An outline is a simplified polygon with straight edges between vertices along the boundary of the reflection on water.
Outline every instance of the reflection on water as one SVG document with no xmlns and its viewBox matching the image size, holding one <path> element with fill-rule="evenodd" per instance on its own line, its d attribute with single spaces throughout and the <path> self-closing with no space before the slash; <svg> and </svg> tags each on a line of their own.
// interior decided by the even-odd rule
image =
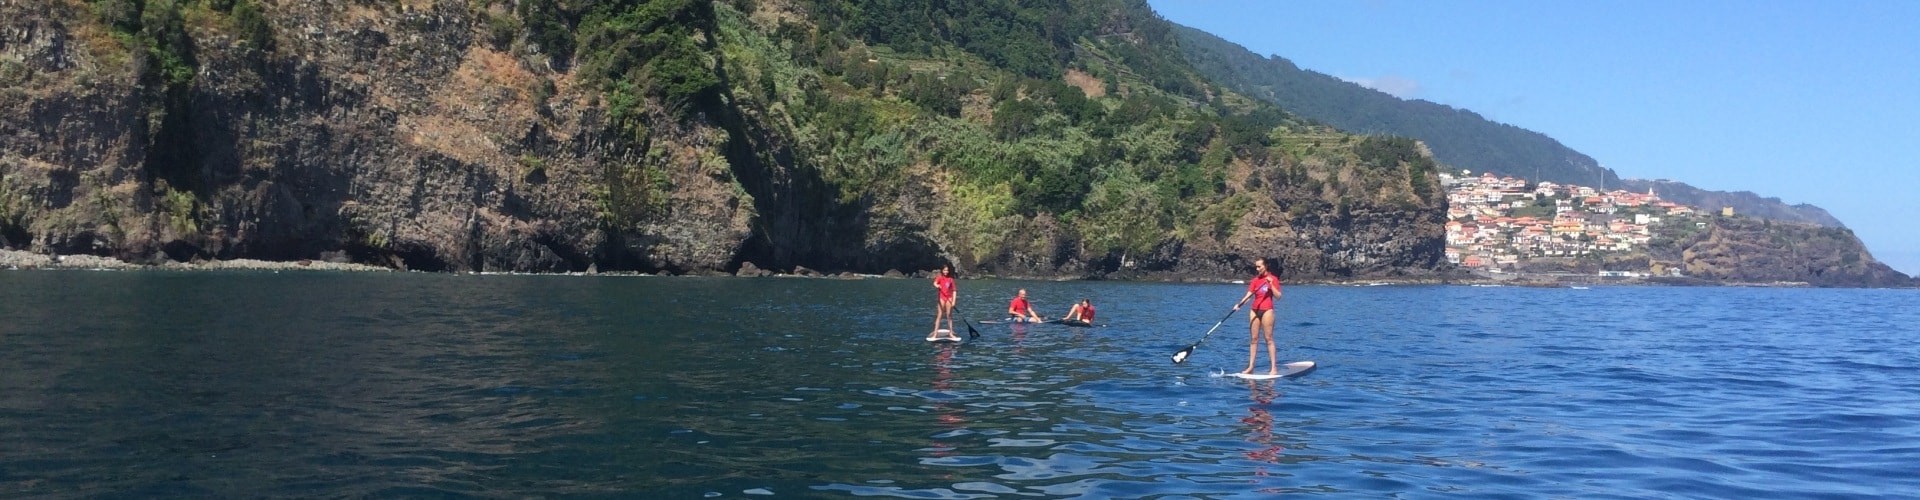
<svg viewBox="0 0 1920 500">
<path fill-rule="evenodd" d="M 958 407 L 949 402 L 957 395 L 951 394 L 953 374 L 952 363 L 959 346 L 953 343 L 937 343 L 931 361 L 933 372 L 930 384 L 932 401 L 930 405 L 935 422 L 942 431 L 931 436 L 934 439 L 926 449 L 933 460 L 922 460 L 923 464 L 936 463 L 940 459 L 952 456 L 959 443 L 943 440 L 967 435 L 965 411 L 964 407 Z M 950 480 L 959 480 L 957 474 L 949 471 L 943 476 Z"/>
<path fill-rule="evenodd" d="M 1249 397 L 1253 404 L 1248 406 L 1249 416 L 1241 420 L 1250 428 L 1248 440 L 1260 447 L 1244 453 L 1249 460 L 1273 463 L 1278 462 L 1279 455 L 1284 451 L 1284 447 L 1276 443 L 1273 436 L 1273 417 L 1268 407 L 1277 397 L 1277 393 L 1273 386 L 1274 380 L 1262 381 L 1249 379 L 1245 381 L 1250 391 Z M 1257 468 L 1253 473 L 1258 476 L 1267 476 L 1265 468 Z"/>
<path fill-rule="evenodd" d="M 1372 497 L 1429 491 L 1484 496 L 1873 496 L 1920 490 L 1909 469 L 1920 457 L 1919 389 L 1920 347 L 1911 341 L 1920 298 L 1903 291 L 1614 288 L 1567 291 L 1510 288 L 1296 287 L 1280 305 L 1280 360 L 1316 359 L 1322 368 L 1301 377 L 1264 382 L 1207 376 L 1243 363 L 1235 336 L 1223 332 L 1179 366 L 1165 356 L 1193 342 L 1242 291 L 1230 285 L 970 281 L 961 287 L 961 310 L 988 310 L 1021 287 L 1043 305 L 1091 296 L 1107 326 L 975 325 L 983 336 L 958 344 L 924 342 L 929 298 L 924 281 L 314 274 L 0 272 L 0 496 L 619 496 L 701 497 L 858 495 L 920 498 L 1188 496 L 1218 498 L 1330 493 Z"/>
</svg>

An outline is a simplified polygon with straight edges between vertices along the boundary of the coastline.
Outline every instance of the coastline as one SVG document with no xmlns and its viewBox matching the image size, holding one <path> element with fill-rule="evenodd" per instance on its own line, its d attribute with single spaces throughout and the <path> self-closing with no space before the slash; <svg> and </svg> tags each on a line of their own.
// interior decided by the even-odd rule
<svg viewBox="0 0 1920 500">
<path fill-rule="evenodd" d="M 1724 282 L 1682 277 L 1605 277 L 1554 275 L 1523 275 L 1485 276 L 1468 273 L 1441 273 L 1418 276 L 1332 279 L 1326 278 L 1297 278 L 1289 280 L 1287 284 L 1338 286 L 1467 286 L 1583 289 L 1592 286 L 1700 286 L 1792 288 L 1816 288 L 1806 282 Z M 131 263 L 115 258 L 81 254 L 71 255 L 49 255 L 13 250 L 0 250 L 0 270 L 233 271 L 323 271 L 346 272 L 401 272 L 405 270 L 361 264 L 309 260 L 295 261 L 271 261 L 243 259 L 147 264 Z M 578 276 L 661 276 L 804 278 L 854 280 L 869 279 L 924 279 L 923 273 L 890 272 L 885 274 L 827 273 L 801 268 L 792 273 L 782 273 L 749 267 L 737 273 L 712 271 L 682 274 L 662 273 L 657 274 L 623 271 L 552 273 L 488 272 L 458 274 L 491 275 Z M 1141 275 L 1121 277 L 1044 277 L 969 273 L 961 279 L 1001 279 L 1055 281 L 1122 281 L 1184 283 L 1235 283 L 1238 278 L 1216 278 L 1193 276 Z"/>
<path fill-rule="evenodd" d="M 394 269 L 360 264 L 330 262 L 313 260 L 291 261 L 267 261 L 248 259 L 201 261 L 187 263 L 171 262 L 156 265 L 132 263 L 115 258 L 81 254 L 73 255 L 50 255 L 11 250 L 0 250 L 0 270 L 180 270 L 189 271 L 212 270 L 241 270 L 264 271 L 299 270 L 361 272 L 394 272 Z"/>
</svg>

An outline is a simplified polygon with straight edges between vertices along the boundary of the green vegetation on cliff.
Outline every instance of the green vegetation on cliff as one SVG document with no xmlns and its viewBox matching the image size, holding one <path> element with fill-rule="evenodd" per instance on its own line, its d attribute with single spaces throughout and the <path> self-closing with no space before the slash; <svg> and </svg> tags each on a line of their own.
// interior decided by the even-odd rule
<svg viewBox="0 0 1920 500">
<path fill-rule="evenodd" d="M 913 271 L 952 261 L 964 270 L 1024 276 L 1210 278 L 1239 275 L 1253 256 L 1275 257 L 1291 278 L 1417 275 L 1442 268 L 1445 199 L 1438 193 L 1433 141 L 1345 133 L 1231 89 L 1188 63 L 1180 33 L 1137 0 L 980 1 L 964 2 L 530 0 L 281 2 L 254 0 L 54 0 L 0 3 L 0 106 L 17 112 L 0 115 L 0 247 L 46 253 L 111 255 L 135 262 L 242 258 L 351 261 L 426 270 L 729 272 L 746 267 L 860 272 Z M 1679 234 L 1662 243 L 1689 251 L 1674 262 L 1706 264 L 1777 233 L 1797 242 L 1821 241 L 1822 235 L 1724 230 L 1701 242 Z M 1836 248 L 1821 283 L 1877 278 L 1869 255 L 1811 242 L 1774 261 L 1786 264 Z"/>
<path fill-rule="evenodd" d="M 1803 223 L 1781 222 L 1742 216 L 1702 216 L 1663 226 L 1646 252 L 1653 262 L 1680 270 L 1687 276 L 1717 281 L 1738 282 L 1799 282 L 1822 286 L 1914 286 L 1910 278 L 1873 259 L 1850 229 Z"/>
<path fill-rule="evenodd" d="M 1279 56 L 1263 57 L 1207 32 L 1175 25 L 1182 49 L 1199 71 L 1232 90 L 1276 104 L 1301 115 L 1350 131 L 1404 135 L 1426 141 L 1438 160 L 1449 165 L 1559 183 L 1595 186 L 1617 186 L 1620 180 L 1611 170 L 1601 168 L 1595 160 L 1539 133 L 1487 120 L 1472 112 L 1422 100 L 1405 100 L 1321 73 L 1306 70 Z"/>
<path fill-rule="evenodd" d="M 1252 205 L 1245 199 L 1299 184 L 1310 198 L 1335 209 L 1371 202 L 1415 210 L 1433 205 L 1433 164 L 1408 139 L 1352 138 L 1301 122 L 1271 106 L 1214 87 L 1185 64 L 1170 26 L 1139 2 L 1085 1 L 1027 4 L 1003 0 L 959 3 L 818 1 L 814 2 L 611 2 L 577 6 L 538 0 L 520 3 L 504 26 L 522 26 L 521 40 L 576 71 L 605 92 L 618 136 L 644 148 L 671 126 L 661 120 L 739 120 L 731 140 L 753 145 L 724 159 L 764 211 L 800 206 L 818 218 L 891 211 L 918 186 L 931 186 L 945 204 L 927 224 L 952 255 L 973 266 L 1005 255 L 1032 221 L 1045 220 L 1094 259 L 1151 253 L 1163 245 L 1194 238 L 1225 240 Z M 820 183 L 831 196 L 774 207 L 774 199 L 795 196 L 755 182 L 765 171 L 746 163 L 780 164 Z M 608 213 L 641 203 L 630 175 L 614 174 L 600 190 Z M 1330 136 L 1329 147 L 1287 147 L 1285 139 Z M 1274 185 L 1231 185 L 1230 179 L 1270 178 Z M 668 190 L 657 174 L 642 184 Z M 827 234 L 859 232 L 855 229 L 826 227 Z M 743 259 L 782 259 L 769 255 L 745 255 Z"/>
<path fill-rule="evenodd" d="M 8 102 L 82 111 L 7 118 L 0 125 L 34 131 L 0 160 L 6 191 L 42 197 L 6 207 L 11 247 L 113 254 L 136 259 L 240 257 L 350 259 L 424 269 L 731 271 L 750 261 L 762 268 L 873 272 L 924 269 L 943 261 L 1010 274 L 1096 276 L 1133 272 L 1217 276 L 1240 273 L 1252 256 L 1281 256 L 1296 276 L 1346 276 L 1430 269 L 1438 263 L 1441 207 L 1432 159 L 1411 139 L 1343 134 L 1215 85 L 1187 64 L 1172 26 L 1135 0 L 916 2 L 666 0 L 272 3 L 249 0 L 71 0 L 54 13 L 86 12 L 88 22 L 53 16 L 7 21 L 41 37 L 108 31 L 142 68 L 134 82 L 90 83 L 71 67 L 97 67 L 91 52 L 62 52 L 59 44 L 20 44 L 0 50 L 60 52 L 21 61 L 81 60 L 33 69 L 75 83 Z M 123 127 L 73 127 L 73 121 L 127 114 L 121 102 L 98 94 L 143 88 L 142 117 Z M 31 136 L 93 149 L 47 154 Z M 115 149 L 125 136 L 143 138 L 148 148 Z M 115 161 L 81 164 L 83 158 L 132 158 L 140 169 Z M 106 227 L 131 229 L 101 238 Z M 67 198 L 97 200 L 90 209 Z"/>
<path fill-rule="evenodd" d="M 1148 254 L 1173 240 L 1227 239 L 1250 206 L 1243 197 L 1267 195 L 1292 183 L 1314 182 L 1324 188 L 1312 194 L 1330 205 L 1363 201 L 1425 206 L 1432 202 L 1431 164 L 1412 150 L 1410 141 L 1345 139 L 1362 145 L 1391 144 L 1383 147 L 1329 148 L 1291 158 L 1277 153 L 1288 136 L 1311 128 L 1272 107 L 1215 88 L 1185 65 L 1168 25 L 1139 3 L 1086 1 L 1030 6 L 1008 1 L 943 4 L 823 1 L 810 5 L 812 26 L 782 19 L 770 26 L 731 8 L 722 7 L 722 38 L 736 106 L 786 112 L 796 126 L 784 131 L 797 146 L 797 163 L 819 169 L 845 203 L 865 193 L 904 191 L 904 184 L 931 182 L 948 186 L 953 203 L 937 229 L 964 247 L 966 260 L 985 261 L 1002 252 L 1029 220 L 1052 220 L 1078 236 L 1092 257 Z M 1280 185 L 1246 185 L 1252 173 L 1294 172 L 1273 177 Z M 818 62 L 813 68 L 778 61 Z"/>
</svg>

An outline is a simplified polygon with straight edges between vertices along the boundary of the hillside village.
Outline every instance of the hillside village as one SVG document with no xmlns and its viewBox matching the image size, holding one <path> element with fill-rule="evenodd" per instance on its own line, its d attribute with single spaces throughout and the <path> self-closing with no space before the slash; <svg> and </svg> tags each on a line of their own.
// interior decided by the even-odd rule
<svg viewBox="0 0 1920 500">
<path fill-rule="evenodd" d="M 1448 193 L 1450 207 L 1446 227 L 1446 256 L 1448 261 L 1471 270 L 1493 273 L 1511 272 L 1531 258 L 1577 258 L 1605 252 L 1625 253 L 1645 250 L 1659 225 L 1680 223 L 1705 224 L 1689 219 L 1697 213 L 1694 208 L 1660 199 L 1655 192 L 1637 193 L 1618 190 L 1604 191 L 1590 187 L 1542 182 L 1530 186 L 1525 180 L 1484 173 L 1477 177 L 1464 170 L 1459 178 L 1445 172 L 1439 176 Z M 1602 271 L 1603 275 L 1629 277 L 1649 275 L 1639 271 Z"/>
</svg>

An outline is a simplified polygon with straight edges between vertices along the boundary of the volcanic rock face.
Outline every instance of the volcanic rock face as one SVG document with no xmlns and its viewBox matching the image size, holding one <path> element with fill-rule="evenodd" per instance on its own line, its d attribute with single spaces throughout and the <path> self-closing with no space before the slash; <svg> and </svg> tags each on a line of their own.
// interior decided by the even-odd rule
<svg viewBox="0 0 1920 500">
<path fill-rule="evenodd" d="M 1688 276 L 1710 280 L 1740 282 L 1801 282 L 1819 286 L 1915 286 L 1911 278 L 1874 259 L 1850 230 L 1804 223 L 1789 223 L 1742 217 L 1715 217 L 1706 222 L 1705 227 L 1654 252 L 1654 259 L 1679 263 L 1679 268 Z"/>
<path fill-rule="evenodd" d="M 1364 196 L 1333 203 L 1322 192 L 1275 183 L 1235 184 L 1250 208 L 1212 231 L 1165 235 L 1144 255 L 1090 250 L 1092 235 L 1050 213 L 1009 217 L 1007 237 L 989 242 L 942 225 L 955 203 L 950 169 L 918 160 L 903 174 L 915 182 L 878 187 L 849 200 L 795 158 L 794 119 L 777 106 L 737 102 L 723 73 L 720 101 L 691 112 L 658 103 L 641 107 L 645 136 L 622 135 L 603 90 L 535 49 L 488 42 L 487 13 L 465 2 L 257 1 L 264 31 L 245 36 L 240 15 L 196 7 L 177 20 L 147 12 L 140 32 L 119 32 L 100 10 L 111 1 L 51 0 L 44 2 L 0 2 L 0 110 L 0 180 L 0 247 L 37 253 L 91 254 L 144 263 L 222 259 L 350 261 L 417 270 L 734 272 L 746 261 L 783 273 L 802 265 L 827 272 L 914 272 L 952 261 L 969 270 L 1021 276 L 1215 278 L 1247 274 L 1253 257 L 1275 256 L 1288 277 L 1353 277 L 1426 272 L 1440 266 L 1443 200 L 1396 201 Z"/>
<path fill-rule="evenodd" d="M 0 116 L 0 192 L 8 195 L 3 215 L 7 246 L 42 252 L 108 254 L 132 260 L 223 258 L 301 259 L 345 249 L 358 260 L 431 270 L 581 271 L 598 261 L 634 269 L 677 271 L 726 268 L 748 234 L 754 213 L 720 155 L 728 133 L 708 123 L 675 121 L 655 148 L 605 138 L 605 112 L 564 73 L 549 71 L 475 41 L 474 16 L 460 3 L 379 9 L 354 2 L 284 2 L 269 10 L 277 51 L 237 43 L 217 29 L 189 25 L 197 71 L 177 102 L 155 96 L 142 80 L 154 57 L 113 37 L 80 1 L 0 3 L 0 102 L 16 112 Z"/>
</svg>

